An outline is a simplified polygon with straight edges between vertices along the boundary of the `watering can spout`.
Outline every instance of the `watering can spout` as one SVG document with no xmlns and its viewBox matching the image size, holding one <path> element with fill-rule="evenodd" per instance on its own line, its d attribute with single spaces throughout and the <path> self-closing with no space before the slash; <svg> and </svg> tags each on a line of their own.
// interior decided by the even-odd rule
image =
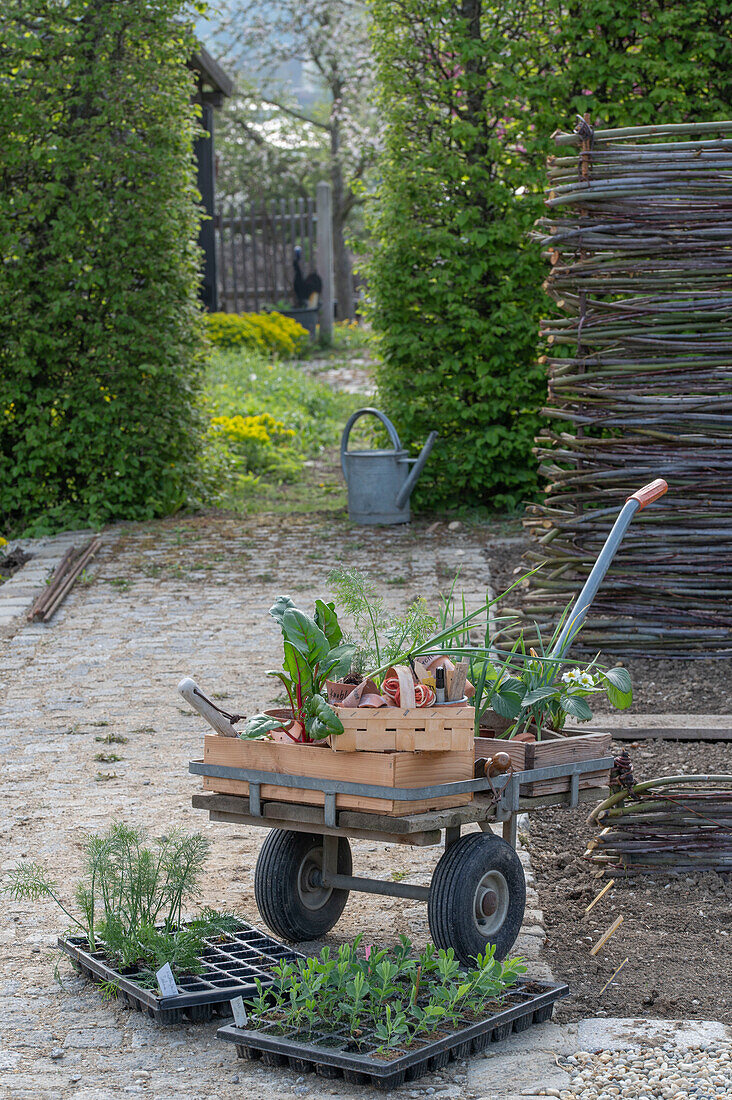
<svg viewBox="0 0 732 1100">
<path fill-rule="evenodd" d="M 409 499 L 437 438 L 437 431 L 432 431 L 428 437 L 420 454 L 416 460 L 404 460 L 410 462 L 414 462 L 413 467 L 404 483 L 398 493 L 396 499 L 396 504 L 398 508 L 402 508 Z"/>
</svg>

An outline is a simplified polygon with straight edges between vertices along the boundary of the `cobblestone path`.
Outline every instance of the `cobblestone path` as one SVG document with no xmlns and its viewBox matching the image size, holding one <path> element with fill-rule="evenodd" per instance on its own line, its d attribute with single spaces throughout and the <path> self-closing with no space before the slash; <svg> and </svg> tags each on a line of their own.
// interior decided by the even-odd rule
<svg viewBox="0 0 732 1100">
<path fill-rule="evenodd" d="M 488 554 L 479 537 L 467 528 L 366 530 L 329 520 L 327 528 L 302 520 L 277 522 L 216 515 L 110 530 L 87 583 L 77 585 L 50 625 L 28 624 L 17 613 L 33 594 L 21 572 L 14 579 L 14 618 L 0 619 L 1 871 L 27 856 L 48 865 L 69 899 L 80 863 L 82 835 L 118 819 L 159 832 L 173 824 L 202 830 L 213 841 L 202 901 L 218 907 L 234 907 L 246 918 L 261 924 L 253 899 L 253 870 L 263 832 L 210 822 L 189 803 L 200 782 L 187 773 L 188 760 L 201 756 L 202 723 L 175 694 L 178 681 L 186 674 L 237 710 L 251 713 L 267 703 L 265 669 L 279 665 L 279 632 L 266 613 L 277 593 L 287 593 L 307 607 L 327 591 L 326 576 L 333 563 L 345 561 L 379 572 L 392 605 L 421 594 L 434 602 L 460 567 L 460 585 L 473 606 L 483 600 L 490 577 Z M 236 1061 L 233 1048 L 214 1039 L 217 1024 L 161 1027 L 112 1001 L 106 1002 L 63 961 L 54 979 L 56 935 L 64 929 L 63 918 L 48 904 L 4 902 L 2 929 L 0 1094 L 18 1100 L 110 1100 L 125 1092 L 159 1098 L 261 1098 L 285 1095 L 361 1097 L 359 1088 Z M 391 944 L 402 931 L 421 944 L 429 937 L 425 906 L 410 902 L 355 894 L 328 940 L 336 944 L 362 931 L 370 941 Z M 355 872 L 389 878 L 394 873 L 427 885 L 437 851 L 353 842 Z M 400 1090 L 401 1095 L 469 1096 L 464 1063 Z M 531 908 L 517 948 L 535 958 L 543 936 L 538 912 Z M 62 538 L 45 545 L 27 580 L 43 582 L 43 565 L 69 543 Z M 111 748 L 123 759 L 107 764 L 94 758 Z M 125 736 L 125 744 L 103 744 L 109 733 Z"/>
</svg>

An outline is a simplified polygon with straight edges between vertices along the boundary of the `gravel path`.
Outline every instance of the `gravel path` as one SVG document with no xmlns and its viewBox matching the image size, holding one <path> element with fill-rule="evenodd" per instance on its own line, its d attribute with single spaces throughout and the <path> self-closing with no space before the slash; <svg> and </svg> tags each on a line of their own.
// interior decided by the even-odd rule
<svg viewBox="0 0 732 1100">
<path fill-rule="evenodd" d="M 80 864 L 82 835 L 119 818 L 161 832 L 170 825 L 200 828 L 213 844 L 202 902 L 236 909 L 247 919 L 259 922 L 252 895 L 253 868 L 263 834 L 240 827 L 209 823 L 189 806 L 199 781 L 187 774 L 187 761 L 200 755 L 201 722 L 179 704 L 175 685 L 186 674 L 235 708 L 251 712 L 267 703 L 265 670 L 278 662 L 279 635 L 266 610 L 280 591 L 308 605 L 326 590 L 325 576 L 335 560 L 378 568 L 394 606 L 422 593 L 433 601 L 458 569 L 469 603 L 481 601 L 492 576 L 481 534 L 465 528 L 425 530 L 425 525 L 385 532 L 351 528 L 344 522 L 271 521 L 222 516 L 206 516 L 110 531 L 86 585 L 78 585 L 50 625 L 26 624 L 18 617 L 0 623 L 0 772 L 1 776 L 0 872 L 25 857 L 41 860 L 54 873 L 68 899 Z M 216 1024 L 161 1027 L 113 1002 L 105 1002 L 63 962 L 59 968 L 60 985 L 54 978 L 55 938 L 64 925 L 51 907 L 3 902 L 0 975 L 1 1095 L 18 1100 L 114 1100 L 122 1093 L 209 1100 L 297 1095 L 355 1097 L 365 1095 L 358 1087 L 237 1062 L 230 1047 L 215 1040 Z M 363 931 L 371 941 L 388 944 L 404 931 L 420 945 L 429 938 L 424 905 L 360 895 L 352 900 L 328 941 L 337 944 Z M 353 842 L 356 873 L 427 883 L 436 858 L 435 851 Z M 485 1088 L 479 1070 L 488 1060 L 456 1064 L 398 1091 L 403 1096 L 484 1097 L 510 1094 Z M 548 973 L 538 955 L 544 936 L 534 892 L 517 949 L 526 954 L 537 977 Z M 111 750 L 121 758 L 111 763 L 95 758 Z M 127 740 L 107 744 L 110 734 Z"/>
<path fill-rule="evenodd" d="M 115 817 L 162 832 L 170 824 L 200 828 L 213 842 L 202 902 L 238 909 L 245 918 L 259 924 L 252 894 L 254 864 L 264 833 L 209 822 L 189 805 L 199 781 L 186 773 L 188 761 L 201 755 L 202 723 L 175 694 L 178 680 L 188 673 L 217 698 L 229 698 L 236 709 L 252 712 L 267 704 L 265 670 L 279 663 L 279 631 L 266 612 L 280 591 L 307 605 L 327 591 L 326 574 L 334 561 L 377 562 L 394 606 L 423 592 L 432 601 L 459 566 L 470 602 L 482 600 L 491 574 L 480 543 L 467 533 L 424 539 L 413 531 L 375 532 L 334 525 L 326 529 L 302 521 L 276 525 L 223 517 L 204 517 L 108 533 L 87 585 L 78 585 L 50 625 L 6 623 L 0 666 L 2 812 L 0 871 L 26 856 L 48 865 L 68 899 L 80 864 L 82 832 L 102 829 Z M 302 1085 L 293 1074 L 237 1065 L 232 1048 L 215 1040 L 216 1025 L 162 1028 L 100 996 L 61 963 L 62 989 L 54 981 L 54 942 L 65 923 L 49 904 L 3 903 L 0 1023 L 5 1033 L 4 1086 L 15 1100 L 44 1100 L 59 1097 L 101 1100 L 122 1090 L 160 1097 L 265 1097 L 305 1089 L 316 1095 L 359 1096 L 359 1090 L 330 1084 Z M 329 939 L 336 944 L 363 932 L 372 940 L 392 944 L 403 931 L 421 945 L 429 938 L 424 905 L 358 894 Z M 361 873 L 428 884 L 436 851 L 353 842 L 354 860 Z M 543 936 L 539 915 L 530 909 L 519 949 L 536 956 Z M 423 1088 L 463 1088 L 466 1067 L 453 1066 L 448 1073 L 424 1081 Z M 112 751 L 121 758 L 111 764 L 94 758 Z M 105 743 L 109 734 L 126 738 L 126 743 Z"/>
<path fill-rule="evenodd" d="M 546 1090 L 544 1094 L 558 1097 L 562 1100 L 611 1100 L 614 1096 L 632 1100 L 652 1100 L 657 1097 L 669 1100 L 681 1096 L 696 1100 L 709 1100 L 732 1095 L 732 1052 L 728 1043 L 713 1051 L 698 1047 L 686 1049 L 658 1049 L 648 1053 L 637 1052 L 636 1056 L 604 1051 L 595 1055 L 582 1051 L 566 1060 L 570 1075 L 567 1088 Z"/>
</svg>

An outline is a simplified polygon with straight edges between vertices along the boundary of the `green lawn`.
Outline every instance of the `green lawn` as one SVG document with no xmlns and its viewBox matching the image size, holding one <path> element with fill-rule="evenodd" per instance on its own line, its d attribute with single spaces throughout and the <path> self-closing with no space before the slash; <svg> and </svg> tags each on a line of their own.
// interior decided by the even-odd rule
<svg viewBox="0 0 732 1100">
<path fill-rule="evenodd" d="M 204 412 L 208 423 L 227 418 L 209 429 L 206 450 L 206 483 L 204 494 L 210 503 L 240 512 L 279 512 L 283 513 L 339 510 L 345 508 L 345 495 L 336 455 L 343 426 L 349 415 L 365 401 L 359 395 L 339 393 L 326 384 L 308 377 L 300 366 L 269 359 L 257 352 L 216 350 L 213 354 L 205 379 Z"/>
</svg>

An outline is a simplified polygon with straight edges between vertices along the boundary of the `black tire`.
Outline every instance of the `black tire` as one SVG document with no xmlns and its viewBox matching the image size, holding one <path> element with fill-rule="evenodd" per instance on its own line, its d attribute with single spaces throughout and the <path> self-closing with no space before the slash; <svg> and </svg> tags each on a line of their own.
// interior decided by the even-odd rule
<svg viewBox="0 0 732 1100">
<path fill-rule="evenodd" d="M 432 876 L 428 908 L 429 927 L 436 947 L 446 949 L 452 947 L 458 960 L 467 967 L 490 944 L 495 944 L 495 958 L 504 959 L 518 936 L 523 919 L 526 900 L 526 888 L 523 870 L 517 854 L 509 844 L 496 836 L 480 833 L 474 833 L 463 837 L 445 851 Z"/>
<path fill-rule="evenodd" d="M 262 918 L 275 934 L 292 943 L 319 938 L 330 930 L 339 920 L 349 896 L 349 890 L 331 888 L 327 890 L 318 885 L 318 868 L 322 866 L 322 835 L 272 829 L 262 846 L 255 869 L 255 899 Z M 347 839 L 342 837 L 338 841 L 338 874 L 350 875 L 352 871 L 351 849 Z"/>
</svg>

